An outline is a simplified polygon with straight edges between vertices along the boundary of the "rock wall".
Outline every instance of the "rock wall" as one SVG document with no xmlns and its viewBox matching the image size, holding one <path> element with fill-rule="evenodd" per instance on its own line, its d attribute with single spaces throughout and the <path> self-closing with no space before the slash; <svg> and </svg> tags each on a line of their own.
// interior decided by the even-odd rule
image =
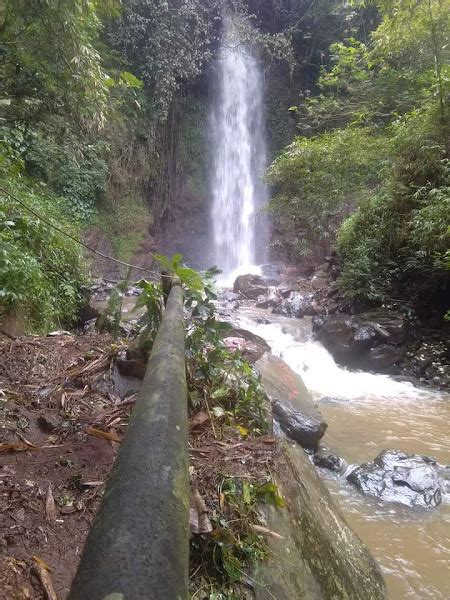
<svg viewBox="0 0 450 600">
<path fill-rule="evenodd" d="M 274 476 L 280 491 L 286 502 L 286 508 L 265 507 L 268 528 L 283 537 L 270 539 L 269 544 L 272 555 L 268 562 L 260 567 L 254 578 L 256 582 L 255 595 L 257 600 L 329 600 L 333 599 L 352 600 L 381 600 L 387 597 L 385 584 L 378 566 L 366 547 L 350 528 L 303 450 L 298 446 L 289 442 L 283 442 L 276 461 Z"/>
</svg>

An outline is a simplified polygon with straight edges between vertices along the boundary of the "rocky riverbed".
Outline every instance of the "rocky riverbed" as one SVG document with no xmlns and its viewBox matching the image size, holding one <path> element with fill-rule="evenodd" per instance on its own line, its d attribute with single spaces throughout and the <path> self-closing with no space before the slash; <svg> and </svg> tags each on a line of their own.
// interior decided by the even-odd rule
<svg viewBox="0 0 450 600">
<path fill-rule="evenodd" d="M 447 551 L 448 506 L 449 449 L 448 445 L 449 395 L 444 391 L 449 383 L 444 375 L 447 367 L 446 350 L 427 369 L 414 371 L 412 367 L 426 358 L 413 352 L 416 345 L 432 330 L 437 348 L 443 347 L 447 324 L 415 320 L 396 307 L 352 309 L 343 303 L 329 308 L 329 289 L 314 290 L 311 275 L 298 277 L 282 271 L 276 288 L 267 284 L 265 294 L 249 299 L 244 286 L 263 288 L 264 279 L 252 275 L 241 279 L 236 292 L 225 291 L 222 296 L 224 315 L 263 338 L 293 371 L 302 377 L 328 426 L 311 458 L 344 511 L 346 517 L 380 562 L 388 584 L 389 597 L 444 599 L 450 594 L 442 569 Z M 402 359 L 390 365 L 368 364 L 367 357 L 372 349 L 383 348 L 383 344 L 402 355 Z M 333 330 L 335 324 L 344 324 L 341 344 L 334 340 L 327 343 L 332 356 L 321 339 L 320 332 L 327 322 L 323 337 Z M 285 425 L 284 434 L 293 437 L 290 428 Z M 439 380 L 428 377 L 439 372 Z"/>
<path fill-rule="evenodd" d="M 340 296 L 336 283 L 336 267 L 331 256 L 329 261 L 307 275 L 303 271 L 276 265 L 263 265 L 261 275 L 241 275 L 235 281 L 233 291 L 235 295 L 224 296 L 229 299 L 228 307 L 232 310 L 237 301 L 247 305 L 251 300 L 257 308 L 270 309 L 272 313 L 294 318 L 314 317 L 314 332 L 317 337 L 330 352 L 338 363 L 349 368 L 388 374 L 420 384 L 430 385 L 442 389 L 450 389 L 450 350 L 448 343 L 450 336 L 450 323 L 438 315 L 429 314 L 427 318 L 423 318 L 423 307 L 420 314 L 403 305 L 365 306 L 356 303 L 350 304 Z"/>
</svg>

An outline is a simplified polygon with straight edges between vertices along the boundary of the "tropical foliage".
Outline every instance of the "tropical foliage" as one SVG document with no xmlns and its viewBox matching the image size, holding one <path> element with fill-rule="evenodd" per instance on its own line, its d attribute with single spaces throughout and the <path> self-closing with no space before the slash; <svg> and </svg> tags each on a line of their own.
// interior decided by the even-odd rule
<svg viewBox="0 0 450 600">
<path fill-rule="evenodd" d="M 301 135 L 274 161 L 267 175 L 275 190 L 271 209 L 290 234 L 292 250 L 300 256 L 330 247 L 340 223 L 347 213 L 353 212 L 342 225 L 338 234 L 338 250 L 343 262 L 341 289 L 348 297 L 371 301 L 443 299 L 448 282 L 444 256 L 448 248 L 449 202 L 448 173 L 448 114 L 445 101 L 448 51 L 448 5 L 438 0 L 397 0 L 393 2 L 376 2 L 380 22 L 367 39 L 346 37 L 331 44 L 332 63 L 321 71 L 316 94 L 292 109 L 297 116 Z"/>
</svg>

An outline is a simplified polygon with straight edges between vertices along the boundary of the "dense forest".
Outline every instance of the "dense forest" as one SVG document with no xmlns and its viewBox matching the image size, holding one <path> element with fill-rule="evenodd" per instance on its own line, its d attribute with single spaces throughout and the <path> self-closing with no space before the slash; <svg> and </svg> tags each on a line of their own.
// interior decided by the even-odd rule
<svg viewBox="0 0 450 600">
<path fill-rule="evenodd" d="M 0 596 L 13 599 L 142 598 L 208 600 L 373 600 L 450 597 L 444 568 L 450 473 L 448 451 L 450 289 L 449 53 L 450 0 L 0 0 L 0 390 L 2 507 L 7 518 L 1 532 Z"/>
<path fill-rule="evenodd" d="M 221 33 L 222 2 L 194 0 L 62 0 L 58 2 L 5 0 L 0 13 L 2 83 L 1 98 L 1 246 L 0 281 L 2 313 L 21 311 L 32 329 L 42 330 L 75 320 L 83 285 L 88 281 L 88 260 L 79 245 L 42 221 L 30 209 L 76 237 L 105 239 L 108 251 L 123 260 L 131 260 L 149 232 L 155 250 L 161 232 L 176 213 L 190 212 L 183 204 L 183 177 L 193 191 L 207 196 L 208 151 L 203 132 L 213 65 Z M 273 192 L 267 209 L 273 221 L 272 252 L 295 264 L 337 250 L 341 264 L 340 289 L 345 297 L 378 304 L 395 300 L 410 305 L 432 303 L 443 313 L 448 282 L 448 220 L 450 205 L 448 182 L 447 43 L 449 4 L 444 0 L 378 0 L 371 2 L 332 0 L 231 0 L 226 8 L 240 15 L 241 36 L 257 47 L 264 69 L 266 85 L 266 129 L 271 165 L 266 176 Z"/>
</svg>

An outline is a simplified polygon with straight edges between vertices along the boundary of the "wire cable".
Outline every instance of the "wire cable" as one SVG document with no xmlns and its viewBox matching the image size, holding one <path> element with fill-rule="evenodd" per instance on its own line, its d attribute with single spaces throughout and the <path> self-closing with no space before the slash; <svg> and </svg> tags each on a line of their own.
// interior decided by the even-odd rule
<svg viewBox="0 0 450 600">
<path fill-rule="evenodd" d="M 115 263 L 151 274 L 159 278 L 161 274 L 155 271 L 150 270 L 146 268 L 131 264 L 112 257 L 94 249 L 79 239 L 55 225 L 49 220 L 41 215 L 13 194 L 1 187 L 0 186 L 0 191 L 9 196 L 37 218 L 48 225 L 55 230 L 69 238 L 91 252 L 99 256 Z"/>
</svg>

